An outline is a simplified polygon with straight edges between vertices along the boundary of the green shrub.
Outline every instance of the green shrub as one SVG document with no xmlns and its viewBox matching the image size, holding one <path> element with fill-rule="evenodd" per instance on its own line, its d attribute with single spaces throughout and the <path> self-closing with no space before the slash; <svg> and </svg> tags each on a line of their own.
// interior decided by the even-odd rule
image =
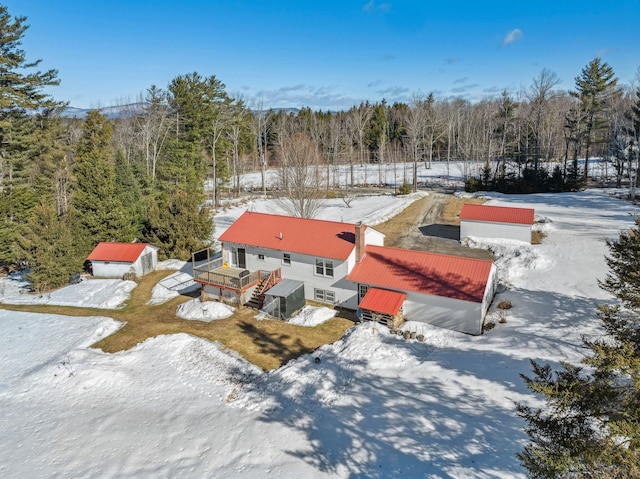
<svg viewBox="0 0 640 479">
<path fill-rule="evenodd" d="M 399 196 L 400 195 L 404 195 L 409 194 L 412 192 L 412 187 L 407 181 L 403 182 L 398 191 Z"/>
</svg>

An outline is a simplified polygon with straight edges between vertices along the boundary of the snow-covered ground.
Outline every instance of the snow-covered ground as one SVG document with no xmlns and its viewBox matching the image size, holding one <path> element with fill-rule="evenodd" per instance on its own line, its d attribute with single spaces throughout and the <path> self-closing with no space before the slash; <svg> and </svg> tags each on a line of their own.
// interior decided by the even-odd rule
<svg viewBox="0 0 640 479">
<path fill-rule="evenodd" d="M 79 284 L 67 286 L 49 293 L 39 294 L 29 293 L 29 288 L 22 272 L 11 273 L 7 278 L 0 279 L 0 303 L 13 304 L 39 304 L 97 308 L 108 309 L 118 309 L 129 297 L 131 292 L 136 286 L 136 282 L 113 279 L 83 279 Z"/>
<path fill-rule="evenodd" d="M 540 226 L 548 235 L 541 246 L 512 242 L 476 242 L 495 251 L 500 279 L 505 288 L 495 300 L 511 300 L 505 323 L 498 322 L 497 311 L 489 312 L 496 327 L 477 338 L 409 321 L 403 328 L 424 333 L 426 341 L 405 340 L 377 324 L 364 323 L 351 328 L 342 339 L 266 374 L 218 344 L 183 334 L 152 338 L 125 352 L 109 355 L 88 346 L 118 328 L 118 322 L 102 317 L 79 318 L 0 311 L 0 477 L 83 477 L 366 478 L 525 478 L 515 455 L 525 443 L 524 424 L 515 414 L 514 400 L 537 404 L 518 374 L 531 372 L 529 358 L 550 363 L 581 360 L 581 336 L 601 334 L 593 303 L 612 299 L 596 285 L 606 274 L 604 239 L 616 237 L 620 230 L 633 224 L 628 214 L 639 210 L 601 191 L 520 196 L 491 194 L 491 204 L 533 207 L 546 222 Z M 367 212 L 370 224 L 389 207 L 386 197 L 372 197 L 345 211 L 343 221 L 354 221 Z M 66 304 L 88 304 L 87 293 L 80 288 L 89 281 L 57 291 Z M 228 208 L 215 221 L 221 229 L 248 206 Z M 322 321 L 322 308 L 296 316 L 291 322 Z M 18 280 L 0 280 L 3 296 L 19 287 Z M 256 199 L 249 207 L 276 211 L 277 205 Z M 18 291 L 10 297 L 41 299 Z"/>
<path fill-rule="evenodd" d="M 403 182 L 412 183 L 414 166 L 413 162 L 383 163 L 370 163 L 354 164 L 353 171 L 349 165 L 339 165 L 331 166 L 328 173 L 324 170 L 324 177 L 329 179 L 329 184 L 332 188 L 340 190 L 348 188 L 352 183 L 352 172 L 354 185 L 386 185 L 390 187 L 399 187 Z M 480 177 L 485 164 L 484 160 L 476 161 L 432 161 L 430 165 L 425 162 L 418 162 L 416 173 L 418 182 L 424 185 L 451 188 L 462 188 L 465 180 L 472 176 Z M 589 176 L 596 181 L 605 177 L 614 178 L 615 170 L 611 165 L 599 158 L 589 158 Z M 258 171 L 240 176 L 240 187 L 245 190 L 258 191 L 262 186 L 262 176 Z M 281 176 L 278 170 L 273 169 L 265 171 L 265 186 L 274 187 L 281 183 Z M 557 163 L 544 164 L 550 173 Z M 584 159 L 580 159 L 578 163 L 581 170 L 584 165 Z M 211 188 L 210 181 L 205 187 Z"/>
<path fill-rule="evenodd" d="M 396 196 L 390 194 L 372 197 L 368 196 L 355 197 L 348 206 L 341 198 L 323 200 L 323 206 L 315 217 L 317 219 L 354 223 L 360 221 L 370 226 L 374 226 L 389 219 L 397 214 L 413 202 L 428 195 L 425 191 L 419 191 L 408 195 Z M 217 239 L 244 211 L 288 215 L 281 201 L 256 197 L 239 203 L 232 203 L 224 208 L 214 217 L 215 227 L 214 235 Z"/>
</svg>

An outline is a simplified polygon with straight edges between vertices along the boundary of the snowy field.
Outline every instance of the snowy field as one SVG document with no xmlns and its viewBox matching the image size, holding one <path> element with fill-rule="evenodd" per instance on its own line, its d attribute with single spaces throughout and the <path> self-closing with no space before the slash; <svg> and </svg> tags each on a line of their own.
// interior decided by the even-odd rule
<svg viewBox="0 0 640 479">
<path fill-rule="evenodd" d="M 420 184 L 450 188 L 464 188 L 464 180 L 472 176 L 480 177 L 486 162 L 482 161 L 432 161 L 430 166 L 425 162 L 418 162 L 417 167 L 417 179 Z M 356 163 L 353 168 L 353 185 L 386 185 L 390 187 L 399 187 L 403 182 L 412 183 L 414 162 L 384 163 Z M 325 178 L 329 178 L 329 185 L 334 188 L 341 189 L 352 185 L 351 177 L 352 171 L 349 165 L 336 165 L 330 167 L 329 172 L 323 171 Z M 615 170 L 612 165 L 598 158 L 590 158 L 589 163 L 589 175 L 592 179 L 597 180 L 606 177 L 612 178 L 615 174 Z M 259 172 L 242 175 L 240 179 L 240 187 L 245 190 L 257 191 L 261 189 L 262 178 Z M 273 187 L 281 184 L 280 176 L 277 170 L 273 169 L 265 171 L 265 183 L 267 187 Z M 546 165 L 550 173 L 557 163 Z M 584 158 L 578 161 L 580 169 L 584 164 Z M 207 183 L 207 187 L 211 188 L 211 183 Z"/>
<path fill-rule="evenodd" d="M 516 242 L 475 242 L 494 251 L 503 290 L 495 299 L 512 301 L 506 323 L 498 323 L 495 310 L 489 314 L 496 327 L 478 338 L 409 321 L 405 328 L 425 334 L 425 343 L 399 338 L 378 324 L 361 324 L 350 329 L 341 340 L 266 374 L 216 343 L 183 334 L 152 338 L 125 352 L 109 355 L 88 346 L 120 327 L 116 321 L 102 317 L 79 318 L 0 311 L 0 477 L 227 478 L 525 478 L 515 455 L 526 441 L 522 421 L 515 416 L 514 400 L 537 404 L 518 374 L 530 374 L 529 358 L 556 364 L 563 360 L 578 362 L 583 354 L 580 337 L 600 334 L 593 303 L 612 299 L 596 285 L 606 275 L 604 239 L 616 237 L 620 230 L 633 224 L 628 214 L 639 210 L 599 189 L 570 194 L 490 195 L 490 204 L 534 207 L 548 236 L 538 247 Z M 350 222 L 365 218 L 370 225 L 416 198 L 362 197 L 349 208 L 340 209 L 338 202 L 322 211 L 322 217 Z M 103 306 L 110 295 L 82 289 L 94 279 L 52 293 L 48 303 Z M 216 236 L 246 209 L 278 212 L 277 203 L 257 200 L 221 212 L 216 219 Z M 23 283 L 14 277 L 0 280 L 2 301 L 40 302 L 45 300 L 20 291 Z M 193 300 L 183 307 L 182 315 L 192 320 L 212 321 L 226 314 Z M 331 317 L 331 310 L 307 308 L 291 321 L 311 327 Z M 122 282 L 114 282 L 111 291 L 123 303 Z M 161 303 L 173 284 L 154 293 Z M 179 276 L 186 273 L 185 264 L 172 264 Z"/>
</svg>

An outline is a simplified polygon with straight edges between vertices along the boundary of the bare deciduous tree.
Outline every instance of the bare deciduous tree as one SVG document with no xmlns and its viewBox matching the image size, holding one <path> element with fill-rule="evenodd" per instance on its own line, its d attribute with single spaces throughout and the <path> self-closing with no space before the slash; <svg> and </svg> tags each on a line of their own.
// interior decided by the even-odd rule
<svg viewBox="0 0 640 479">
<path fill-rule="evenodd" d="M 285 194 L 281 204 L 288 213 L 298 217 L 313 218 L 323 206 L 323 190 L 326 179 L 324 177 L 321 159 L 317 146 L 310 138 L 303 134 L 296 133 L 285 140 L 281 153 L 286 162 L 287 167 L 281 170 L 280 178 Z"/>
</svg>

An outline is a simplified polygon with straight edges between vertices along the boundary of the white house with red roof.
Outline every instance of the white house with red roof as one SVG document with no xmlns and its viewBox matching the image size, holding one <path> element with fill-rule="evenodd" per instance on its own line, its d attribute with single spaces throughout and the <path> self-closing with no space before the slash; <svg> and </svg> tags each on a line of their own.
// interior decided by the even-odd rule
<svg viewBox="0 0 640 479">
<path fill-rule="evenodd" d="M 362 248 L 365 244 L 382 245 L 384 241 L 384 234 L 363 225 L 252 212 L 245 212 L 218 238 L 223 244 L 223 262 L 233 268 L 245 269 L 251 271 L 270 271 L 281 269 L 282 277 L 305 282 L 305 299 L 340 305 L 352 309 L 356 309 L 357 304 L 353 285 L 345 279 L 355 264 L 357 244 Z"/>
<path fill-rule="evenodd" d="M 277 270 L 282 278 L 304 282 L 305 298 L 355 310 L 359 307 L 390 316 L 396 315 L 400 310 L 407 320 L 420 321 L 471 334 L 481 334 L 484 317 L 495 294 L 496 269 L 492 261 L 384 247 L 384 234 L 360 223 L 354 224 L 250 212 L 246 212 L 219 237 L 223 245 L 222 261 L 230 270 L 247 269 L 247 275 L 254 271 L 268 272 Z M 223 281 L 215 274 L 211 284 L 219 283 L 222 297 Z M 204 292 L 206 280 L 201 280 Z"/>
<path fill-rule="evenodd" d="M 159 249 L 146 243 L 100 242 L 94 249 L 87 258 L 91 262 L 93 276 L 103 278 L 121 278 L 127 275 L 132 274 L 137 277 L 141 277 L 155 269 L 158 261 L 157 253 Z"/>
<path fill-rule="evenodd" d="M 511 239 L 531 243 L 531 228 L 534 223 L 534 210 L 530 208 L 524 208 L 482 205 L 476 204 L 464 204 L 460 214 L 460 238 L 471 237 L 494 239 Z"/>
</svg>

